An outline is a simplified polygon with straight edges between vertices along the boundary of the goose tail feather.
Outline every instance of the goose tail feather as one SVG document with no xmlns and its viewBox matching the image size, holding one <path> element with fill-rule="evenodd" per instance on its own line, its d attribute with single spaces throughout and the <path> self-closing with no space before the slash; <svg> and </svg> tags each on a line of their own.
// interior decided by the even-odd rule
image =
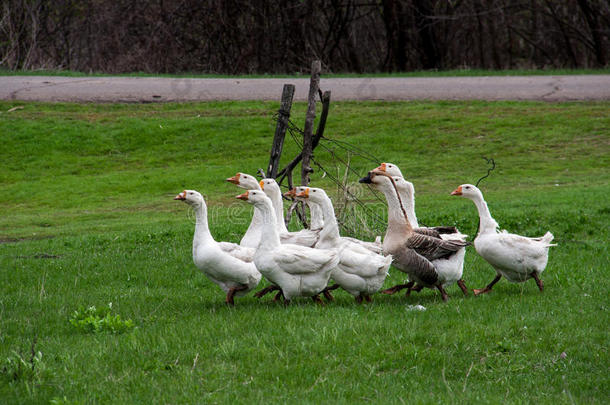
<svg viewBox="0 0 610 405">
<path fill-rule="evenodd" d="M 557 244 L 551 244 L 550 242 L 554 239 L 554 235 L 549 231 L 547 231 L 545 235 L 540 240 L 549 246 L 557 246 Z"/>
</svg>

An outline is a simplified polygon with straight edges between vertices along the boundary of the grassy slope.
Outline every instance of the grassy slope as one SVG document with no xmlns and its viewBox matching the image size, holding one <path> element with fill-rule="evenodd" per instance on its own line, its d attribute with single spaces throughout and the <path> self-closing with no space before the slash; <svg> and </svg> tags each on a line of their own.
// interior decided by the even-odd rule
<svg viewBox="0 0 610 405">
<path fill-rule="evenodd" d="M 334 103 L 326 135 L 356 144 L 387 161 L 396 162 L 416 185 L 419 222 L 432 225 L 454 223 L 471 236 L 476 230 L 476 212 L 470 202 L 446 195 L 460 183 L 475 182 L 484 172 L 483 156 L 494 157 L 499 167 L 481 184 L 494 216 L 507 229 L 537 236 L 550 228 L 560 246 L 552 250 L 544 294 L 539 294 L 533 282 L 516 285 L 501 281 L 490 296 L 462 299 L 456 286 L 448 288 L 453 299 L 446 305 L 430 290 L 410 298 L 375 295 L 373 305 L 357 306 L 348 294 L 337 292 L 337 302 L 320 309 L 306 300 L 287 308 L 249 297 L 238 299 L 236 309 L 224 308 L 222 293 L 194 268 L 190 255 L 193 219 L 185 205 L 170 199 L 185 187 L 197 189 L 208 195 L 213 233 L 220 239 L 237 241 L 247 225 L 250 209 L 232 199 L 239 191 L 223 180 L 237 170 L 252 172 L 266 164 L 277 103 L 236 103 L 125 105 L 85 105 L 0 102 L 0 185 L 0 240 L 0 281 L 0 363 L 15 350 L 27 359 L 35 336 L 46 370 L 37 378 L 9 382 L 0 365 L 0 397 L 11 403 L 47 402 L 51 397 L 83 402 L 211 402 L 248 401 L 349 402 L 370 400 L 383 403 L 458 401 L 604 402 L 608 395 L 608 314 L 607 263 L 610 119 L 608 103 Z M 123 318 L 133 318 L 139 329 L 127 335 L 87 335 L 74 331 L 66 319 L 80 305 L 106 305 L 109 301 Z M 469 286 L 482 287 L 494 276 L 491 268 L 470 249 L 466 257 L 465 278 Z M 353 167 L 362 174 L 375 163 L 353 156 Z M 334 174 L 333 162 L 322 149 L 315 156 Z M 428 308 L 426 312 L 406 312 L 406 305 L 420 303 Z M 401 272 L 392 270 L 386 286 L 402 280 Z M 286 141 L 286 161 L 297 151 L 292 141 Z M 301 123 L 305 106 L 298 104 L 292 116 Z M 317 171 L 314 183 L 333 188 Z M 359 188 L 361 198 L 376 201 L 366 189 Z M 61 256 L 55 259 L 36 259 L 41 252 Z M 7 113 L 16 104 L 26 108 Z"/>
</svg>

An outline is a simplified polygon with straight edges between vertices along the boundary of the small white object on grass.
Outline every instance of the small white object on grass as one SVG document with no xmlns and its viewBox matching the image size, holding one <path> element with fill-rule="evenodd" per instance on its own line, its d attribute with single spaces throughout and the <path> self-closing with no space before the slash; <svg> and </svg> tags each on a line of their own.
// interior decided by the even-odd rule
<svg viewBox="0 0 610 405">
<path fill-rule="evenodd" d="M 424 311 L 427 309 L 423 306 L 418 304 L 419 305 L 407 305 L 406 307 L 407 311 Z"/>
</svg>

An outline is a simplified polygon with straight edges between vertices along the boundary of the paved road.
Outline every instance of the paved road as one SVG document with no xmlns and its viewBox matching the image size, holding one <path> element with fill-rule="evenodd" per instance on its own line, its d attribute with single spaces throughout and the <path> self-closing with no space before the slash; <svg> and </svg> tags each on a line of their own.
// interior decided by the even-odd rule
<svg viewBox="0 0 610 405">
<path fill-rule="evenodd" d="M 284 82 L 296 85 L 295 100 L 306 100 L 309 86 L 309 78 L 295 79 L 208 79 L 112 77 L 57 77 L 35 76 L 0 76 L 0 99 L 9 100 L 97 102 L 168 102 L 226 100 L 279 100 Z M 332 90 L 332 100 L 533 100 L 556 101 L 581 100 L 610 100 L 610 75 L 568 75 L 564 76 L 506 76 L 472 77 L 408 78 L 321 78 L 322 90 Z"/>
</svg>

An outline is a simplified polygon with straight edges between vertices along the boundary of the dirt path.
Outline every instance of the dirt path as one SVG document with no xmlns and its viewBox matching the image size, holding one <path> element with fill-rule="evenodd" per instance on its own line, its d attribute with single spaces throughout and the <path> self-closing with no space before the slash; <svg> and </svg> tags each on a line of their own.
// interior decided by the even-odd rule
<svg viewBox="0 0 610 405">
<path fill-rule="evenodd" d="M 279 100 L 284 82 L 296 85 L 295 100 L 302 101 L 307 97 L 309 79 L 238 79 L 139 78 L 133 77 L 61 77 L 39 76 L 0 76 L 0 99 L 7 100 L 92 102 L 170 102 L 228 100 Z M 411 78 L 321 78 L 322 90 L 332 90 L 332 100 L 533 100 L 556 101 L 585 100 L 610 100 L 610 75 L 568 75 L 564 76 L 505 76 L 469 77 Z"/>
</svg>

